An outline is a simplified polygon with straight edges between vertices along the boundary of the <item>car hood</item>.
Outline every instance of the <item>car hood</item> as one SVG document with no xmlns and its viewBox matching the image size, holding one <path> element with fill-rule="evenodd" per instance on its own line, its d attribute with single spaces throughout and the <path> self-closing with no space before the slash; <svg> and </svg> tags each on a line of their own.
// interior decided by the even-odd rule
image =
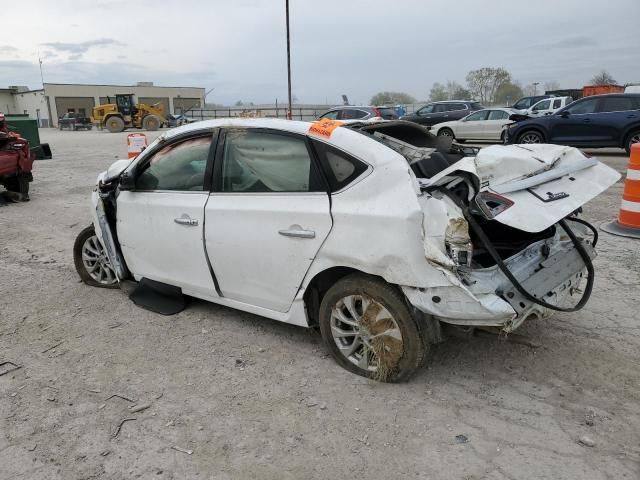
<svg viewBox="0 0 640 480">
<path fill-rule="evenodd" d="M 576 148 L 554 145 L 510 145 L 508 146 L 492 146 L 481 150 L 476 157 L 465 157 L 429 180 L 421 180 L 421 187 L 445 186 L 461 176 L 462 172 L 473 175 L 477 180 L 480 192 L 487 192 L 507 199 L 514 203 L 511 206 L 495 216 L 494 220 L 509 226 L 528 232 L 539 232 L 556 223 L 598 195 L 619 180 L 620 174 L 615 170 L 605 165 L 594 158 L 587 158 Z"/>
</svg>

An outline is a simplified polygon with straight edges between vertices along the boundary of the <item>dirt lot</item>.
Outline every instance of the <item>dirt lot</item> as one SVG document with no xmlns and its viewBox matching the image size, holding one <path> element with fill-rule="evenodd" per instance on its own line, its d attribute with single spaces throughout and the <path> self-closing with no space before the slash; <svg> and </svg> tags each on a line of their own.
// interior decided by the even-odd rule
<svg viewBox="0 0 640 480">
<path fill-rule="evenodd" d="M 602 233 L 596 262 L 597 280 L 593 298 L 582 311 L 524 325 L 519 332 L 542 346 L 536 348 L 492 338 L 458 335 L 433 350 L 430 365 L 408 383 L 393 385 L 375 383 L 345 372 L 328 357 L 314 332 L 198 301 L 177 316 L 165 317 L 137 308 L 122 291 L 91 288 L 79 282 L 72 263 L 72 244 L 77 233 L 90 222 L 89 194 L 97 174 L 125 152 L 125 134 L 44 130 L 40 135 L 53 146 L 54 160 L 36 162 L 30 202 L 0 206 L 0 362 L 13 361 L 23 368 L 0 377 L 0 479 L 112 479 L 135 478 L 174 479 L 197 478 L 233 479 L 392 478 L 455 479 L 639 479 L 640 475 L 640 329 L 637 301 L 640 278 L 640 242 Z M 586 207 L 586 217 L 599 225 L 617 214 L 622 189 L 621 182 Z M 628 161 L 622 151 L 596 152 L 610 165 L 623 172 Z M 111 395 L 120 395 L 151 408 L 135 413 L 128 412 L 129 401 Z M 577 442 L 585 434 L 596 443 L 590 447 Z M 127 417 L 119 433 L 114 437 L 118 424 Z"/>
</svg>

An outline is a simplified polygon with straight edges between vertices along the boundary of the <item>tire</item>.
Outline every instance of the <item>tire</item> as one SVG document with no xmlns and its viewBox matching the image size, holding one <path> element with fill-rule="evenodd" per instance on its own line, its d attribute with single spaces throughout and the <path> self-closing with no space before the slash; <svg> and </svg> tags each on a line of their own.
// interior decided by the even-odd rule
<svg viewBox="0 0 640 480">
<path fill-rule="evenodd" d="M 73 249 L 74 264 L 77 272 L 83 282 L 88 285 L 103 288 L 119 288 L 119 284 L 107 258 L 104 249 L 98 240 L 95 231 L 94 226 L 90 225 L 81 231 L 76 238 Z M 92 265 L 97 267 L 90 271 Z M 87 254 L 83 257 L 83 253 Z"/>
<path fill-rule="evenodd" d="M 529 130 L 520 134 L 516 143 L 521 144 L 539 144 L 544 143 L 544 138 L 540 132 L 533 130 Z"/>
<path fill-rule="evenodd" d="M 161 122 L 159 118 L 157 116 L 153 115 L 149 115 L 144 118 L 142 123 L 143 129 L 147 130 L 148 131 L 156 131 L 159 129 Z"/>
<path fill-rule="evenodd" d="M 627 138 L 625 142 L 625 149 L 628 155 L 630 155 L 631 151 L 631 145 L 635 144 L 636 143 L 640 143 L 640 130 L 635 130 L 637 131 L 632 131 L 627 137 Z"/>
<path fill-rule="evenodd" d="M 124 122 L 122 118 L 116 116 L 112 116 L 106 120 L 105 124 L 108 130 L 112 133 L 118 133 L 124 131 L 125 126 Z"/>
<path fill-rule="evenodd" d="M 10 177 L 4 180 L 5 188 L 9 191 L 18 193 L 22 195 L 22 201 L 29 201 L 29 183 L 32 179 L 32 176 L 30 172 L 29 173 L 21 172 L 12 177 Z"/>
<path fill-rule="evenodd" d="M 405 298 L 397 287 L 391 285 L 380 279 L 362 274 L 354 274 L 342 278 L 326 292 L 320 304 L 319 317 L 320 330 L 325 344 L 338 364 L 350 372 L 369 378 L 387 382 L 394 382 L 406 380 L 422 365 L 427 353 L 422 330 L 412 315 Z M 385 353 L 381 364 L 379 351 Z"/>
<path fill-rule="evenodd" d="M 444 137 L 450 137 L 455 140 L 455 136 L 453 132 L 450 128 L 445 127 L 438 130 L 437 136 Z"/>
</svg>

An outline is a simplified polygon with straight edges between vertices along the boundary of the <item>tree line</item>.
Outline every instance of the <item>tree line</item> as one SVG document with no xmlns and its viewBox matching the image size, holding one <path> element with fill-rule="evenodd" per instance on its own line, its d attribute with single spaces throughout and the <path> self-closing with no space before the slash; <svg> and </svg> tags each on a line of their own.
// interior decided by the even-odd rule
<svg viewBox="0 0 640 480">
<path fill-rule="evenodd" d="M 543 84 L 535 83 L 523 85 L 518 81 L 504 68 L 485 67 L 469 71 L 465 79 L 466 85 L 462 85 L 455 81 L 449 80 L 445 83 L 436 82 L 432 85 L 429 95 L 429 101 L 463 100 L 475 100 L 486 105 L 496 104 L 505 105 L 512 104 L 521 97 L 542 94 L 546 91 L 559 90 L 559 83 L 555 81 L 548 81 Z M 373 96 L 370 101 L 370 105 L 388 105 L 416 103 L 416 99 L 407 93 L 401 92 L 383 91 Z M 589 80 L 591 85 L 602 85 L 617 84 L 616 80 L 604 69 Z"/>
</svg>

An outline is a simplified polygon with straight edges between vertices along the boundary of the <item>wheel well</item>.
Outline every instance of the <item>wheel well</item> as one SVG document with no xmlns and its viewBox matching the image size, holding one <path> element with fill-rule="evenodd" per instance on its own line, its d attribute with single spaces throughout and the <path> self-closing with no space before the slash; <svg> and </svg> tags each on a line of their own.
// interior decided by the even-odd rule
<svg viewBox="0 0 640 480">
<path fill-rule="evenodd" d="M 310 326 L 316 326 L 319 324 L 318 319 L 318 313 L 320 304 L 327 291 L 340 279 L 354 273 L 365 273 L 353 268 L 347 267 L 333 267 L 316 274 L 307 287 L 303 297 L 307 311 Z"/>
<path fill-rule="evenodd" d="M 634 133 L 639 132 L 640 132 L 640 125 L 635 125 L 628 129 L 622 137 L 622 148 L 626 148 L 627 143 L 629 139 Z"/>
</svg>

